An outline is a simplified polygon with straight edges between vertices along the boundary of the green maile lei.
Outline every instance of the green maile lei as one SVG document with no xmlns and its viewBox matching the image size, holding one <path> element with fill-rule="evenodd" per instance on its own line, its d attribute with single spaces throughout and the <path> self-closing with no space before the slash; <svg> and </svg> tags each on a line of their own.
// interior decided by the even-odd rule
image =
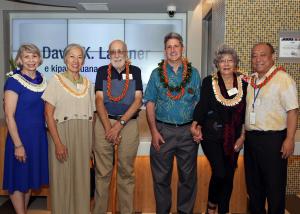
<svg viewBox="0 0 300 214">
<path fill-rule="evenodd" d="M 183 79 L 179 86 L 173 86 L 169 85 L 169 81 L 167 75 L 166 65 L 165 60 L 163 60 L 159 63 L 158 64 L 158 71 L 160 79 L 161 84 L 162 82 L 163 87 L 168 89 L 171 92 L 179 92 L 190 82 L 192 74 L 192 64 L 186 59 L 182 59 L 182 63 L 184 67 L 183 75 L 182 73 Z"/>
</svg>

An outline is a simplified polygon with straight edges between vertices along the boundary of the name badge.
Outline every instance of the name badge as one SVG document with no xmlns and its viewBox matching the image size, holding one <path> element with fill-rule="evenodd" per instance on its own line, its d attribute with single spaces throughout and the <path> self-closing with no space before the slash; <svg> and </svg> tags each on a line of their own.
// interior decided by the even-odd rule
<svg viewBox="0 0 300 214">
<path fill-rule="evenodd" d="M 256 122 L 256 113 L 254 112 L 250 112 L 250 125 L 254 125 Z"/>
<path fill-rule="evenodd" d="M 230 96 L 234 95 L 238 93 L 238 91 L 236 87 L 233 88 L 229 90 L 227 90 L 228 95 Z"/>
<path fill-rule="evenodd" d="M 122 75 L 122 79 L 125 80 L 126 80 L 126 74 L 123 73 Z M 129 74 L 129 80 L 132 80 L 133 78 L 132 74 Z"/>
</svg>

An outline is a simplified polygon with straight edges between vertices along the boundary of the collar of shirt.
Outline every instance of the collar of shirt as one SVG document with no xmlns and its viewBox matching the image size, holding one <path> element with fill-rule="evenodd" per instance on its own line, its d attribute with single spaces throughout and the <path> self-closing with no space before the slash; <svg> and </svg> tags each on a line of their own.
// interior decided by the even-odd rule
<svg viewBox="0 0 300 214">
<path fill-rule="evenodd" d="M 176 74 L 173 68 L 175 68 L 168 63 L 167 64 L 167 71 L 171 72 L 176 75 L 177 75 L 183 72 L 183 64 L 181 63 L 178 67 Z"/>
<path fill-rule="evenodd" d="M 116 79 L 117 77 L 118 80 L 122 80 L 122 74 L 125 74 L 126 72 L 126 68 L 125 68 L 119 73 L 117 69 L 112 66 L 112 79 Z M 130 71 L 129 72 L 130 74 Z"/>
<path fill-rule="evenodd" d="M 79 79 L 77 80 L 75 80 L 71 74 L 68 74 L 70 73 L 66 71 L 62 73 L 62 75 L 72 82 L 74 84 L 82 84 L 83 82 L 83 78 L 79 73 Z"/>
<path fill-rule="evenodd" d="M 259 79 L 258 77 L 258 73 L 256 71 L 253 75 L 254 77 L 255 75 L 256 81 L 257 79 L 256 84 L 259 84 L 265 80 L 276 68 L 276 67 L 274 64 L 269 70 L 263 77 Z"/>
</svg>

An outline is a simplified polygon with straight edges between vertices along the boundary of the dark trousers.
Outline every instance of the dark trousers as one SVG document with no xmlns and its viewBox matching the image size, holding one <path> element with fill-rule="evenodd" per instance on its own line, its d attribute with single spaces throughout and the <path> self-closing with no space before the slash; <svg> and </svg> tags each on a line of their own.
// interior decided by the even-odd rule
<svg viewBox="0 0 300 214">
<path fill-rule="evenodd" d="M 268 214 L 285 214 L 285 195 L 287 175 L 287 159 L 282 159 L 280 150 L 283 142 L 286 136 L 286 130 L 277 132 L 271 131 L 267 132 L 259 131 L 254 131 L 246 132 L 245 148 L 244 155 L 247 190 L 250 202 L 250 210 L 252 214 L 266 214 L 265 205 L 266 199 L 268 203 Z"/>
<path fill-rule="evenodd" d="M 229 212 L 229 204 L 233 186 L 233 181 L 236 163 L 231 163 L 228 158 L 225 157 L 223 148 L 223 144 L 222 140 L 218 141 L 214 140 L 202 140 L 201 143 L 202 149 L 208 160 L 210 164 L 212 170 L 212 174 L 209 185 L 208 201 L 214 204 L 218 205 L 218 213 L 225 213 Z"/>
<path fill-rule="evenodd" d="M 156 203 L 156 213 L 161 214 L 166 214 L 170 212 L 172 199 L 171 186 L 171 181 L 174 157 L 176 156 L 179 181 L 178 183 L 177 198 L 177 213 L 193 213 L 194 206 L 197 190 L 197 162 L 198 144 L 195 143 L 190 132 L 190 125 L 179 127 L 172 126 L 160 123 L 157 123 L 157 128 L 164 139 L 166 144 L 161 144 L 160 151 L 156 151 L 152 145 L 150 149 L 150 159 L 152 175 L 153 175 L 154 191 Z"/>
</svg>

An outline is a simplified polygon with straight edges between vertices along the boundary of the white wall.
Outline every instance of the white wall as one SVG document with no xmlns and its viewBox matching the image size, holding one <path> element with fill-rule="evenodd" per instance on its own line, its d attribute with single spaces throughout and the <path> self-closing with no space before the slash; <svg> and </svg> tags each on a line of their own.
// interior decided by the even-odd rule
<svg viewBox="0 0 300 214">
<path fill-rule="evenodd" d="M 202 36 L 202 7 L 200 3 L 195 9 L 194 11 L 188 11 L 187 18 L 188 21 L 187 26 L 187 56 L 190 61 L 191 61 L 193 66 L 197 68 L 201 76 L 201 64 Z"/>
<path fill-rule="evenodd" d="M 3 90 L 5 73 L 9 72 L 5 70 L 5 64 L 8 64 L 4 60 L 4 53 L 5 55 L 4 45 L 9 41 L 4 41 L 3 17 L 4 15 L 3 11 L 51 11 L 74 10 L 76 9 L 68 8 L 51 7 L 45 6 L 41 6 L 11 2 L 0 0 L 0 33 L 0 50 L 0 119 L 4 119 L 4 115 L 2 107 L 3 103 Z M 201 7 L 199 3 L 199 6 L 193 11 L 188 11 L 187 14 L 187 56 L 192 63 L 194 67 L 196 67 L 200 72 L 201 64 L 201 49 L 202 21 Z"/>
</svg>

